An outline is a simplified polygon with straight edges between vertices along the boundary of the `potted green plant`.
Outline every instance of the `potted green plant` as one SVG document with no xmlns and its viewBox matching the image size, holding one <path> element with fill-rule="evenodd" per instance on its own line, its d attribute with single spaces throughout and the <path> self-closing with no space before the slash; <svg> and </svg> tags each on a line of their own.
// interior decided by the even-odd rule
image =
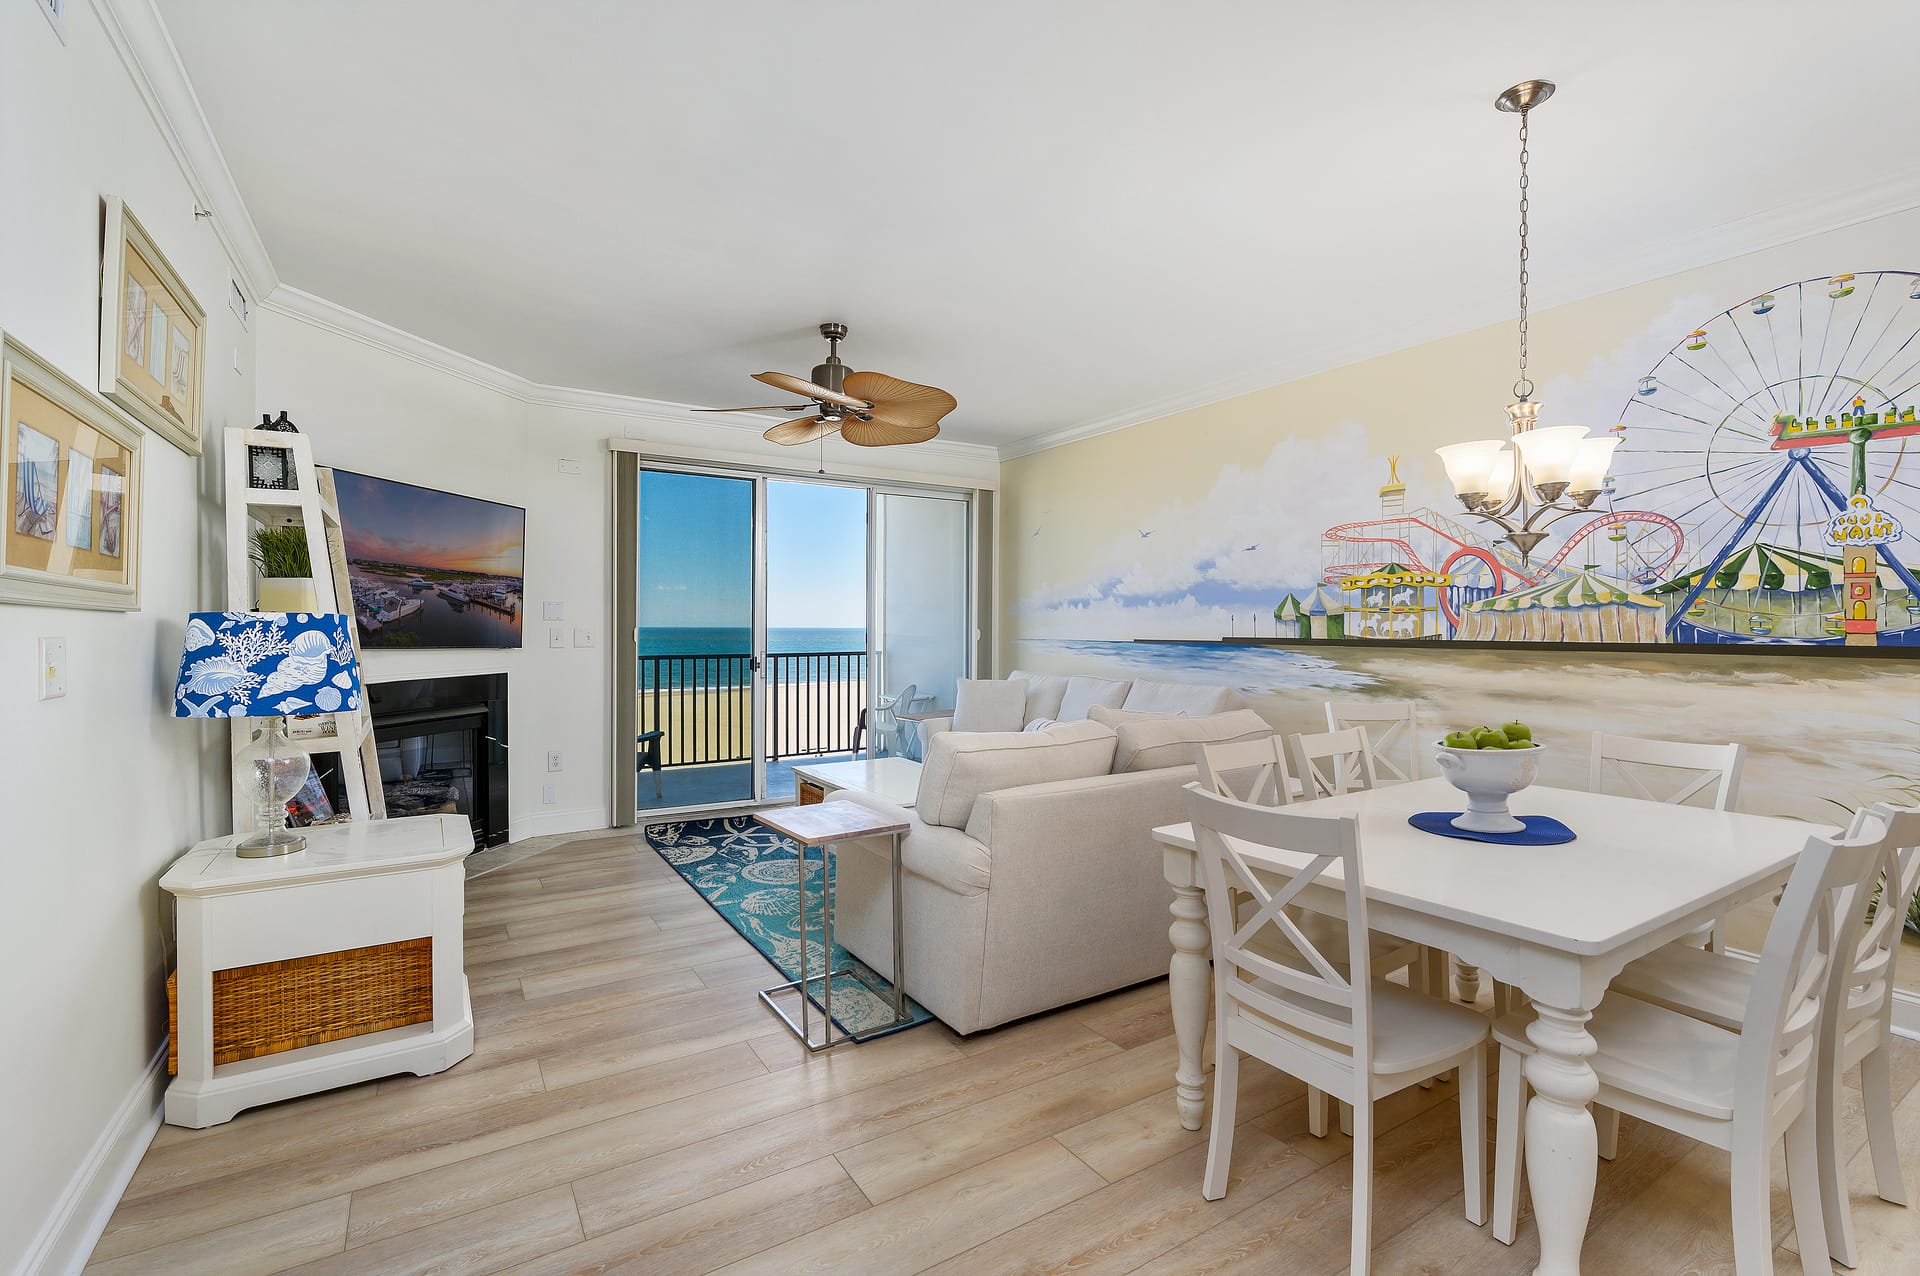
<svg viewBox="0 0 1920 1276">
<path fill-rule="evenodd" d="M 254 533 L 251 560 L 260 573 L 256 594 L 258 610 L 268 612 L 312 612 L 318 608 L 305 527 L 297 525 L 263 527 Z"/>
</svg>

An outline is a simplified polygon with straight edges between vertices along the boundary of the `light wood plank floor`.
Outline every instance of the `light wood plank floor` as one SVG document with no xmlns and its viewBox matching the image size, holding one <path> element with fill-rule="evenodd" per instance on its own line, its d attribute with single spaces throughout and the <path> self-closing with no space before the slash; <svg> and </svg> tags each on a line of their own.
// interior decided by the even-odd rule
<svg viewBox="0 0 1920 1276">
<path fill-rule="evenodd" d="M 776 978 L 770 967 L 635 837 L 603 836 L 569 842 L 470 881 L 467 958 L 478 1026 L 475 1055 L 437 1078 L 396 1078 L 261 1109 L 204 1132 L 164 1127 L 140 1165 L 94 1254 L 89 1272 L 253 1276 L 275 1273 L 874 1273 L 1343 1272 L 1349 1222 L 1349 1141 L 1307 1134 L 1302 1087 L 1250 1061 L 1244 1068 L 1232 1187 L 1223 1202 L 1200 1198 L 1204 1136 L 1178 1128 L 1170 1084 L 1174 1058 L 1164 981 L 963 1040 L 938 1024 L 809 1059 L 751 995 Z M 1538 1252 L 1529 1220 L 1510 1250 L 1463 1220 L 1454 1086 L 1443 1084 L 1384 1103 L 1376 1159 L 1375 1272 L 1528 1273 Z M 1730 1210 L 1722 1155 L 1627 1120 L 1617 1161 L 1602 1166 L 1587 1253 L 1590 1273 L 1731 1273 Z M 1847 1125 L 1855 1216 L 1870 1273 L 1920 1270 L 1916 1215 L 1874 1197 L 1856 1094 Z M 1920 1044 L 1899 1043 L 1900 1134 L 1910 1191 L 1920 1191 Z M 1798 1273 L 1781 1170 L 1776 1167 L 1777 1270 Z"/>
</svg>

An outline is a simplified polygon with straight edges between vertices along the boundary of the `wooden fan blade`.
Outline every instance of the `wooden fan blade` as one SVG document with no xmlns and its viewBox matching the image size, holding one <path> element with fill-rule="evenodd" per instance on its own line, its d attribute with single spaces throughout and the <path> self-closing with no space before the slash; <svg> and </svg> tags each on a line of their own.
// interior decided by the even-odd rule
<svg viewBox="0 0 1920 1276">
<path fill-rule="evenodd" d="M 864 447 L 881 447 L 925 442 L 940 433 L 937 425 L 917 425 L 885 419 L 876 410 L 871 421 L 864 421 L 851 417 L 845 420 L 841 432 L 847 442 Z"/>
<path fill-rule="evenodd" d="M 790 446 L 814 442 L 834 429 L 823 417 L 817 416 L 775 424 L 763 433 L 763 438 L 782 445 Z"/>
<path fill-rule="evenodd" d="M 906 427 L 932 427 L 957 406 L 955 398 L 944 390 L 902 380 L 883 373 L 863 371 L 849 374 L 843 384 L 849 393 L 856 394 L 871 402 L 876 423 L 884 417 L 889 424 Z"/>
<path fill-rule="evenodd" d="M 753 379 L 797 395 L 826 402 L 864 410 L 869 406 L 866 401 L 832 391 L 827 388 L 790 374 L 769 371 L 753 375 Z"/>
<path fill-rule="evenodd" d="M 766 405 L 717 409 L 691 409 L 695 412 L 708 413 L 779 411 L 795 412 L 812 410 L 814 405 L 810 403 Z"/>
</svg>

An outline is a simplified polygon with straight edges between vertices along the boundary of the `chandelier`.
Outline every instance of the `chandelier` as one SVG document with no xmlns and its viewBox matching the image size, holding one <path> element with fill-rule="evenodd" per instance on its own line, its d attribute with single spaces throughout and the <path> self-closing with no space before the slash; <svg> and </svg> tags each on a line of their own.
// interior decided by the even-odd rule
<svg viewBox="0 0 1920 1276">
<path fill-rule="evenodd" d="M 1528 121 L 1530 111 L 1551 97 L 1556 87 L 1550 81 L 1532 80 L 1510 87 L 1495 100 L 1498 110 L 1520 115 L 1519 246 L 1519 376 L 1513 389 L 1516 401 L 1507 406 L 1511 436 L 1450 445 L 1436 449 L 1458 498 L 1469 514 L 1499 527 L 1523 564 L 1546 535 L 1545 528 L 1560 518 L 1589 509 L 1600 495 L 1619 436 L 1589 437 L 1585 426 L 1538 426 L 1541 403 L 1533 398 L 1534 384 L 1528 377 L 1529 189 Z"/>
</svg>

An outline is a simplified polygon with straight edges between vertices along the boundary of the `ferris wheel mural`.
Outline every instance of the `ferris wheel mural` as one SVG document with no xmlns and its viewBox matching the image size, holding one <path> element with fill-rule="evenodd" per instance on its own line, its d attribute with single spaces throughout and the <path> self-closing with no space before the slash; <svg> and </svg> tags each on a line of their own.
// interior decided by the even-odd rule
<svg viewBox="0 0 1920 1276">
<path fill-rule="evenodd" d="M 1920 473 L 1920 272 L 1883 271 L 1837 275 L 1780 285 L 1713 316 L 1685 335 L 1632 389 L 1614 428 L 1623 437 L 1608 484 L 1611 509 L 1661 511 L 1684 532 L 1684 547 L 1651 592 L 1668 602 L 1667 634 L 1673 641 L 1920 644 Z"/>
</svg>

